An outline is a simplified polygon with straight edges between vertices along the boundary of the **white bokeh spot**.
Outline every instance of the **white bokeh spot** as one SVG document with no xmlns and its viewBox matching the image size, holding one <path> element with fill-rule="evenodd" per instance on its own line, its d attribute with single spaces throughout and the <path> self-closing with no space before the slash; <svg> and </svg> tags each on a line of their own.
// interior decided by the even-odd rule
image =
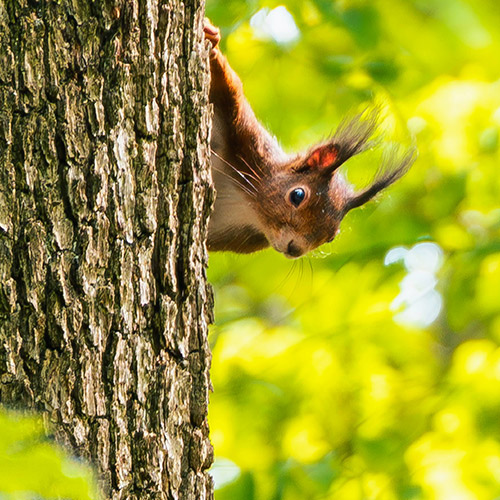
<svg viewBox="0 0 500 500">
<path fill-rule="evenodd" d="M 391 310 L 395 311 L 394 321 L 403 324 L 419 327 L 427 327 L 437 319 L 442 308 L 443 301 L 441 295 L 436 289 L 438 282 L 436 274 L 442 265 L 443 253 L 439 245 L 429 242 L 415 244 L 410 250 L 403 247 L 395 247 L 386 254 L 383 264 L 388 265 L 403 261 L 408 273 L 400 283 L 400 292 L 391 304 Z"/>
<path fill-rule="evenodd" d="M 260 39 L 271 39 L 280 44 L 287 44 L 299 39 L 300 32 L 291 13 L 283 6 L 279 6 L 273 9 L 265 8 L 260 10 L 251 18 L 250 23 L 256 37 Z"/>
<path fill-rule="evenodd" d="M 232 482 L 237 479 L 240 475 L 240 469 L 235 463 L 230 460 L 226 458 L 216 458 L 209 472 L 213 479 L 214 483 L 215 489 L 218 489 Z"/>
</svg>

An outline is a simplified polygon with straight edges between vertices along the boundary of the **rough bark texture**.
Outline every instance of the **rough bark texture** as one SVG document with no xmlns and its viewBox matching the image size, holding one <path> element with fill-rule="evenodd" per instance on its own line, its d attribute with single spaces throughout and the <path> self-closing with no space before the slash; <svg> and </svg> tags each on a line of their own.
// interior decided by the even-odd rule
<svg viewBox="0 0 500 500">
<path fill-rule="evenodd" d="M 206 417 L 209 387 L 207 325 L 211 312 L 211 299 L 205 277 L 206 253 L 204 241 L 212 194 L 207 166 L 209 122 L 207 52 L 202 36 L 203 0 L 115 0 L 0 0 L 0 397 L 3 404 L 45 412 L 57 439 L 96 464 L 105 496 L 114 499 L 211 499 L 212 483 L 206 471 L 212 460 Z"/>
</svg>

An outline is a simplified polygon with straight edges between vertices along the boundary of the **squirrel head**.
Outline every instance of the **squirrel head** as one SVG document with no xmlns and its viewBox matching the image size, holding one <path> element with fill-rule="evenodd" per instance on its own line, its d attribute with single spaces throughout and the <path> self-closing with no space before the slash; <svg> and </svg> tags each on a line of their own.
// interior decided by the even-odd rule
<svg viewBox="0 0 500 500">
<path fill-rule="evenodd" d="M 351 157 L 364 151 L 372 146 L 370 139 L 375 131 L 377 119 L 376 111 L 367 116 L 359 115 L 341 124 L 331 139 L 294 158 L 290 161 L 265 168 L 254 169 L 258 183 L 258 191 L 251 196 L 251 202 L 262 224 L 262 230 L 271 246 L 289 258 L 298 258 L 324 243 L 332 241 L 339 231 L 340 222 L 348 211 L 364 204 L 385 188 L 404 175 L 416 158 L 415 147 L 402 153 L 398 150 L 394 150 L 384 158 L 372 182 L 364 189 L 357 191 L 347 182 L 338 168 Z"/>
</svg>

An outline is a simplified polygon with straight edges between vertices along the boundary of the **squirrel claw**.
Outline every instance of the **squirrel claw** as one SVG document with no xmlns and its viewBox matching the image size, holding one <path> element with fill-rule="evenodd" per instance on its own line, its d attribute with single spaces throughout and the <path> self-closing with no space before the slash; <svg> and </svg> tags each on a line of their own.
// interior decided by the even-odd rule
<svg viewBox="0 0 500 500">
<path fill-rule="evenodd" d="M 221 38 L 220 31 L 217 27 L 213 26 L 210 21 L 206 18 L 205 17 L 204 24 L 204 28 L 205 38 L 211 42 L 212 46 L 212 48 L 215 48 L 218 44 Z"/>
</svg>

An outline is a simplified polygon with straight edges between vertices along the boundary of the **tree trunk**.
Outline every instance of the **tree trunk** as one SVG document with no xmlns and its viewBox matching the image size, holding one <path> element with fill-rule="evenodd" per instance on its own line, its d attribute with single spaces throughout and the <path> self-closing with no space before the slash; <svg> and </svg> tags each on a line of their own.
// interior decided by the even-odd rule
<svg viewBox="0 0 500 500">
<path fill-rule="evenodd" d="M 207 326 L 211 313 L 211 297 L 205 276 L 206 254 L 204 242 L 212 194 L 208 164 L 209 106 L 207 52 L 202 36 L 203 0 L 183 2 L 179 0 L 56 0 L 0 0 L 0 399 L 6 405 L 43 411 L 57 439 L 97 465 L 105 497 L 116 499 L 211 499 L 212 485 L 207 470 L 213 460 L 206 422 L 210 355 L 207 343 Z"/>
</svg>

